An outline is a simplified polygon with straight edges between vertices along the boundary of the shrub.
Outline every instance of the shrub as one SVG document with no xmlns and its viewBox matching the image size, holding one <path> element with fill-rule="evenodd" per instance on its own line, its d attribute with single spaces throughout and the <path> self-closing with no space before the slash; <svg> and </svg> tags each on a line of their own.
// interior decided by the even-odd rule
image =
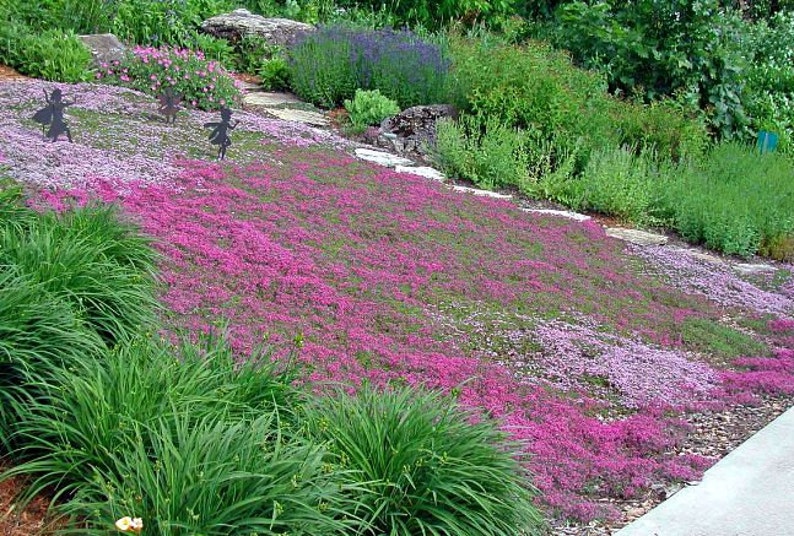
<svg viewBox="0 0 794 536">
<path fill-rule="evenodd" d="M 357 89 L 353 100 L 344 100 L 344 106 L 349 115 L 352 130 L 357 133 L 361 133 L 369 126 L 374 125 L 378 125 L 385 119 L 398 113 L 401 110 L 395 101 L 382 95 L 379 90 L 368 91 Z"/>
<path fill-rule="evenodd" d="M 438 29 L 455 20 L 461 20 L 470 24 L 479 21 L 486 23 L 496 23 L 513 11 L 513 3 L 509 0 L 444 0 L 439 1 L 419 0 L 407 0 L 386 3 L 374 0 L 358 1 L 347 0 L 338 3 L 346 7 L 358 6 L 373 9 L 386 8 L 390 19 L 394 22 L 394 26 L 417 25 L 432 29 Z"/>
<path fill-rule="evenodd" d="M 743 103 L 752 119 L 754 130 L 768 130 L 776 132 L 781 137 L 778 150 L 791 154 L 794 150 L 794 65 L 794 48 L 791 44 L 794 39 L 794 13 L 779 13 L 768 21 L 762 21 L 754 26 L 751 38 L 753 61 L 747 73 L 747 89 L 743 97 Z"/>
<path fill-rule="evenodd" d="M 647 100 L 684 93 L 693 110 L 703 110 L 713 132 L 722 137 L 744 136 L 748 122 L 742 103 L 748 55 L 745 45 L 749 26 L 735 10 L 721 8 L 719 0 L 690 1 L 686 0 L 640 0 L 636 2 L 564 2 L 556 9 L 555 18 L 539 36 L 549 38 L 556 46 L 571 51 L 578 65 L 599 70 L 608 77 L 610 88 L 629 94 L 640 92 Z"/>
<path fill-rule="evenodd" d="M 409 31 L 377 30 L 358 30 L 337 26 L 320 28 L 315 32 L 306 35 L 288 49 L 293 88 L 299 96 L 317 105 L 329 108 L 341 105 L 345 99 L 353 98 L 356 88 L 370 90 L 378 89 L 384 95 L 396 101 L 402 109 L 415 105 L 443 102 L 448 63 L 440 47 L 424 41 Z"/>
<path fill-rule="evenodd" d="M 261 86 L 266 90 L 272 91 L 287 90 L 292 88 L 291 74 L 287 60 L 282 55 L 277 55 L 263 62 L 260 67 L 257 74 L 261 77 Z"/>
<path fill-rule="evenodd" d="M 349 492 L 361 502 L 360 509 L 354 513 L 366 521 L 365 534 L 438 535 L 515 535 L 523 530 L 534 533 L 540 530 L 541 518 L 531 500 L 534 493 L 503 434 L 497 431 L 492 423 L 470 415 L 437 394 L 418 394 L 412 389 L 382 392 L 365 387 L 356 397 L 340 393 L 320 399 L 307 410 L 306 421 L 310 434 L 327 445 L 331 455 L 329 461 L 345 472 L 341 474 L 354 489 Z"/>
<path fill-rule="evenodd" d="M 527 135 L 519 130 L 505 126 L 495 118 L 486 118 L 480 115 L 468 116 L 461 116 L 458 123 L 447 120 L 438 122 L 435 151 L 440 164 L 447 175 L 454 176 L 472 181 L 476 185 L 486 189 L 522 186 L 527 181 L 530 165 L 527 144 Z"/>
<path fill-rule="evenodd" d="M 460 109 L 498 120 L 503 126 L 525 130 L 535 141 L 555 139 L 565 148 L 573 148 L 581 137 L 586 144 L 602 144 L 616 139 L 616 133 L 601 112 L 604 104 L 606 84 L 602 77 L 574 68 L 567 57 L 540 43 L 530 43 L 522 47 L 492 43 L 485 39 L 477 41 L 454 38 L 450 44 L 454 68 L 452 74 L 453 82 L 452 95 L 453 103 Z"/>
<path fill-rule="evenodd" d="M 592 153 L 588 162 L 580 176 L 569 180 L 560 182 L 555 185 L 556 191 L 550 192 L 552 198 L 566 199 L 570 207 L 579 210 L 588 210 L 616 216 L 625 221 L 637 224 L 653 223 L 651 216 L 655 204 L 654 192 L 656 188 L 662 187 L 652 159 L 644 154 L 638 154 L 629 147 L 598 149 Z"/>
<path fill-rule="evenodd" d="M 785 156 L 774 154 L 760 154 L 752 148 L 736 143 L 725 143 L 717 146 L 706 156 L 691 165 L 680 166 L 672 176 L 661 200 L 662 209 L 673 215 L 675 227 L 687 241 L 702 243 L 711 248 L 729 254 L 749 256 L 759 251 L 777 258 L 790 258 L 794 253 L 787 248 L 794 233 L 794 187 L 791 178 L 794 174 L 794 165 Z"/>
<path fill-rule="evenodd" d="M 158 47 L 165 46 L 188 47 L 193 43 L 195 34 L 202 21 L 210 17 L 233 9 L 237 5 L 227 0 L 202 0 L 198 1 L 172 0 L 120 0 L 114 6 L 115 11 L 110 30 L 121 39 L 143 45 Z"/>
<path fill-rule="evenodd" d="M 215 61 L 207 61 L 202 52 L 179 49 L 136 48 L 124 61 L 105 66 L 96 76 L 111 83 L 129 87 L 152 94 L 158 94 L 168 89 L 181 96 L 187 104 L 206 110 L 213 110 L 236 103 L 240 98 L 240 93 L 233 78 Z"/>
<path fill-rule="evenodd" d="M 10 39 L 19 39 L 18 43 L 10 45 L 9 58 L 16 63 L 12 65 L 24 74 L 47 80 L 72 83 L 86 81 L 92 76 L 89 70 L 92 58 L 90 52 L 74 33 L 65 33 L 59 30 L 49 30 L 39 33 L 24 33 L 24 29 L 17 27 L 18 35 L 6 37 Z"/>
</svg>

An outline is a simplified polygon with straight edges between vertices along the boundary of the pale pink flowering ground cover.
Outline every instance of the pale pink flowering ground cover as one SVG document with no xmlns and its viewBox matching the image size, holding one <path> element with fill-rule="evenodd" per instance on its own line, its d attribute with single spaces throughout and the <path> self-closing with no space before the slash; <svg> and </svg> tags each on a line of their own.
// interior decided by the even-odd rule
<svg viewBox="0 0 794 536">
<path fill-rule="evenodd" d="M 299 332 L 305 341 L 301 356 L 309 382 L 404 383 L 458 391 L 461 401 L 500 419 L 513 437 L 526 442 L 531 466 L 550 512 L 587 519 L 612 513 L 597 500 L 605 496 L 637 496 L 653 481 L 695 478 L 709 461 L 674 453 L 686 428 L 673 409 L 734 401 L 753 392 L 792 393 L 794 326 L 784 300 L 774 306 L 779 319 L 769 323 L 774 352 L 737 360 L 735 370 L 719 370 L 687 353 L 680 332 L 686 318 L 718 319 L 726 310 L 738 313 L 748 304 L 774 301 L 754 292 L 732 273 L 719 274 L 722 288 L 742 288 L 741 296 L 719 290 L 716 305 L 703 294 L 685 294 L 670 285 L 686 286 L 687 270 L 671 273 L 666 284 L 641 272 L 619 242 L 606 238 L 599 225 L 528 215 L 507 202 L 457 194 L 425 179 L 371 166 L 322 145 L 345 146 L 339 139 L 299 126 L 238 114 L 251 139 L 223 165 L 203 159 L 169 158 L 176 140 L 205 141 L 192 130 L 212 115 L 193 112 L 170 130 L 145 118 L 150 101 L 138 95 L 94 86 L 68 86 L 67 95 L 98 95 L 95 111 L 132 109 L 124 129 L 81 131 L 82 168 L 23 160 L 27 139 L 18 135 L 4 151 L 15 177 L 45 187 L 38 196 L 56 207 L 93 198 L 119 203 L 157 242 L 163 256 L 163 299 L 170 309 L 169 322 L 201 332 L 226 320 L 234 347 L 243 353 L 267 336 L 277 348 L 285 348 Z M 24 118 L 37 105 L 16 97 L 16 107 L 2 106 L 10 93 L 6 84 L 0 90 L 0 122 L 23 133 L 35 128 Z M 118 161 L 114 171 L 112 156 L 96 147 L 107 142 L 120 154 L 167 163 L 138 178 Z M 161 133 L 161 147 L 137 146 L 133 152 L 123 141 Z M 522 374 L 513 364 L 519 358 L 530 363 L 537 375 Z M 592 386 L 593 377 L 605 379 L 606 385 Z M 648 270 L 654 261 L 647 254 L 642 260 Z M 33 99 L 37 88 L 23 87 Z"/>
</svg>

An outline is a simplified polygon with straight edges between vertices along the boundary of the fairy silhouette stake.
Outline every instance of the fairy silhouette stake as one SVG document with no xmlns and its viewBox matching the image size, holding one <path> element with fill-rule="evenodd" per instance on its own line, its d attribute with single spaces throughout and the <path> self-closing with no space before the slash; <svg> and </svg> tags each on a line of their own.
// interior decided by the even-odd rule
<svg viewBox="0 0 794 536">
<path fill-rule="evenodd" d="M 33 119 L 42 125 L 43 134 L 45 127 L 50 126 L 46 133 L 46 138 L 54 142 L 59 138 L 61 134 L 66 134 L 68 141 L 72 142 L 71 132 L 64 120 L 64 111 L 66 107 L 74 104 L 74 101 L 70 102 L 64 102 L 62 92 L 59 88 L 55 88 L 49 97 L 45 89 L 44 93 L 47 106 L 41 109 L 34 114 Z"/>
<path fill-rule="evenodd" d="M 183 96 L 174 94 L 172 89 L 168 88 L 157 97 L 160 102 L 160 106 L 158 110 L 165 118 L 166 124 L 174 124 L 176 119 L 177 112 L 181 109 L 180 105 L 183 99 Z"/>
<path fill-rule="evenodd" d="M 218 157 L 221 161 L 225 158 L 226 150 L 232 143 L 229 137 L 229 131 L 233 130 L 240 123 L 236 120 L 234 125 L 231 124 L 231 116 L 232 112 L 229 108 L 223 107 L 220 112 L 221 114 L 221 122 L 210 122 L 203 124 L 204 128 L 214 128 L 209 137 L 209 141 L 214 145 L 219 145 Z"/>
</svg>

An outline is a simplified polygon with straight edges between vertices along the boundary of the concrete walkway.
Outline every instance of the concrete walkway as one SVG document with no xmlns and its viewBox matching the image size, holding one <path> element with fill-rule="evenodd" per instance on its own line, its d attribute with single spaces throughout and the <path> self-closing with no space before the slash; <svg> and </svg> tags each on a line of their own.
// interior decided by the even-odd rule
<svg viewBox="0 0 794 536">
<path fill-rule="evenodd" d="M 615 534 L 617 536 L 794 536 L 794 408 L 792 408 L 749 439 L 706 472 L 701 484 L 683 489 L 645 515 Z"/>
</svg>

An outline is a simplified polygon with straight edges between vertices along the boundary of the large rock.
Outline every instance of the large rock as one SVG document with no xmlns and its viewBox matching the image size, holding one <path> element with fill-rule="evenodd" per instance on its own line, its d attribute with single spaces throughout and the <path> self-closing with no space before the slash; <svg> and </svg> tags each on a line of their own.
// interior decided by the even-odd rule
<svg viewBox="0 0 794 536">
<path fill-rule="evenodd" d="M 287 19 L 277 18 L 266 18 L 260 15 L 254 14 L 245 9 L 238 9 L 228 13 L 219 15 L 208 19 L 201 24 L 202 31 L 210 35 L 236 43 L 245 36 L 257 36 L 263 38 L 268 44 L 276 46 L 284 46 L 295 40 L 298 36 L 316 29 L 311 25 Z"/>
<path fill-rule="evenodd" d="M 427 155 L 427 147 L 432 147 L 435 142 L 437 121 L 443 118 L 457 119 L 457 113 L 453 106 L 440 104 L 438 105 L 427 105 L 411 107 L 392 117 L 386 119 L 382 122 L 378 139 L 378 144 L 391 149 L 399 154 L 410 155 Z"/>
<path fill-rule="evenodd" d="M 114 34 L 89 34 L 78 36 L 81 40 L 91 52 L 93 58 L 93 62 L 96 67 L 100 67 L 103 64 L 109 64 L 114 61 L 121 61 L 125 56 L 127 49 L 118 39 Z"/>
</svg>

